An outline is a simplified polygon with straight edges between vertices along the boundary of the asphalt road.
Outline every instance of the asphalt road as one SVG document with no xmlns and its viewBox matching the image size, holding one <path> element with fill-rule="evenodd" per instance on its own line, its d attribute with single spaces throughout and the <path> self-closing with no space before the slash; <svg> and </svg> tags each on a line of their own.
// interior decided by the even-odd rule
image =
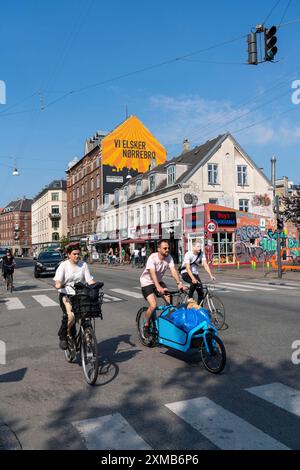
<svg viewBox="0 0 300 470">
<path fill-rule="evenodd" d="M 0 337 L 6 346 L 6 364 L 0 365 L 0 448 L 47 449 L 115 449 L 121 448 L 184 449 L 300 449 L 300 365 L 292 363 L 293 341 L 300 340 L 299 321 L 300 284 L 288 282 L 283 285 L 272 285 L 265 281 L 248 281 L 241 277 L 238 281 L 223 274 L 218 276 L 216 292 L 226 305 L 227 327 L 221 333 L 227 352 L 227 364 L 223 373 L 215 376 L 206 371 L 194 356 L 181 354 L 161 347 L 148 349 L 141 345 L 137 337 L 135 321 L 137 309 L 145 303 L 139 296 L 139 271 L 90 267 L 96 279 L 104 281 L 106 298 L 103 309 L 104 321 L 98 319 L 96 329 L 100 358 L 100 375 L 94 388 L 86 384 L 79 363 L 70 364 L 65 361 L 63 352 L 58 348 L 57 333 L 61 316 L 58 305 L 42 306 L 58 301 L 51 278 L 34 279 L 32 261 L 20 261 L 15 274 L 15 292 L 6 294 L 1 284 L 0 305 Z M 166 278 L 167 284 L 172 285 L 171 279 Z"/>
</svg>

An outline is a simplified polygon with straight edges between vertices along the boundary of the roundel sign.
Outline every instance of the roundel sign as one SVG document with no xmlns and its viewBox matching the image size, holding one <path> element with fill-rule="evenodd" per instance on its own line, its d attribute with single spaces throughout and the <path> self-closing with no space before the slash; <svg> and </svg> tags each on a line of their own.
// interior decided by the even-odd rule
<svg viewBox="0 0 300 470">
<path fill-rule="evenodd" d="M 207 222 L 206 226 L 206 230 L 211 233 L 213 233 L 217 231 L 218 227 L 217 223 L 213 220 L 211 220 Z"/>
</svg>

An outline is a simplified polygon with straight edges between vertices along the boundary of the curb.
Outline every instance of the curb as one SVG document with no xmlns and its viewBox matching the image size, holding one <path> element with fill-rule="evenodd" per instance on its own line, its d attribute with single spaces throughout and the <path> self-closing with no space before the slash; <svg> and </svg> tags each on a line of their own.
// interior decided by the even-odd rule
<svg viewBox="0 0 300 470">
<path fill-rule="evenodd" d="M 1 425 L 0 426 L 0 450 L 22 450 L 22 447 L 20 442 L 18 439 L 16 434 L 10 429 L 8 425 L 4 424 L 3 424 Z"/>
</svg>

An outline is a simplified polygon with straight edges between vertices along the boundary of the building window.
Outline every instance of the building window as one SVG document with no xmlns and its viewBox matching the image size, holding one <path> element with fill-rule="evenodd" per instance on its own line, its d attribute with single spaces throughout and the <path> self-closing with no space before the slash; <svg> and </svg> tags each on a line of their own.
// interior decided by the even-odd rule
<svg viewBox="0 0 300 470">
<path fill-rule="evenodd" d="M 114 195 L 114 205 L 119 205 L 119 190 L 117 190 L 119 189 L 115 190 Z"/>
<path fill-rule="evenodd" d="M 218 204 L 218 199 L 216 198 L 209 198 L 209 203 L 212 204 Z"/>
<path fill-rule="evenodd" d="M 57 230 L 59 229 L 59 221 L 57 220 L 53 220 L 52 223 L 52 229 Z"/>
<path fill-rule="evenodd" d="M 95 211 L 94 210 L 94 199 L 91 199 L 91 212 Z"/>
<path fill-rule="evenodd" d="M 153 210 L 153 206 L 151 205 L 147 206 L 149 207 L 148 209 L 149 213 L 148 211 L 149 217 L 149 224 L 153 224 L 154 223 Z"/>
<path fill-rule="evenodd" d="M 217 184 L 218 180 L 218 165 L 216 164 L 208 164 L 208 184 Z"/>
<path fill-rule="evenodd" d="M 84 184 L 82 184 L 81 191 L 82 197 L 84 194 Z"/>
<path fill-rule="evenodd" d="M 80 194 L 80 190 L 78 185 L 77 190 L 77 199 L 79 199 Z"/>
<path fill-rule="evenodd" d="M 242 211 L 248 212 L 249 210 L 249 200 L 247 199 L 239 199 L 239 210 Z"/>
<path fill-rule="evenodd" d="M 155 174 L 153 174 L 149 176 L 149 192 L 151 192 L 155 190 Z"/>
<path fill-rule="evenodd" d="M 132 209 L 130 212 L 130 226 L 134 226 L 134 212 Z"/>
<path fill-rule="evenodd" d="M 141 225 L 140 214 L 140 209 L 137 209 L 136 212 L 136 226 L 140 226 Z"/>
<path fill-rule="evenodd" d="M 140 180 L 139 179 L 136 183 L 136 195 L 141 195 L 142 193 L 142 181 Z"/>
<path fill-rule="evenodd" d="M 124 201 L 127 201 L 128 199 L 128 186 L 125 186 L 123 190 L 124 197 Z"/>
<path fill-rule="evenodd" d="M 52 234 L 52 241 L 59 241 L 59 233 L 55 232 L 53 233 Z"/>
<path fill-rule="evenodd" d="M 161 221 L 161 203 L 157 203 L 156 206 L 156 219 L 157 223 L 160 223 Z"/>
<path fill-rule="evenodd" d="M 109 194 L 105 193 L 107 194 L 104 194 L 104 207 L 107 208 L 109 204 Z"/>
<path fill-rule="evenodd" d="M 84 215 L 85 211 L 85 207 L 83 202 L 82 207 L 82 215 Z"/>
<path fill-rule="evenodd" d="M 59 214 L 59 206 L 51 206 L 51 213 L 54 214 Z"/>
<path fill-rule="evenodd" d="M 142 210 L 142 215 L 143 213 L 142 220 L 142 224 L 145 225 L 147 224 L 146 208 L 147 207 L 143 207 Z"/>
<path fill-rule="evenodd" d="M 173 199 L 173 219 L 178 219 L 178 199 L 176 198 L 177 199 Z"/>
<path fill-rule="evenodd" d="M 96 187 L 99 188 L 100 186 L 100 176 L 101 175 L 97 174 L 96 181 Z"/>
<path fill-rule="evenodd" d="M 245 165 L 238 165 L 237 168 L 237 172 L 238 184 L 239 186 L 243 186 L 248 184 L 247 177 L 247 166 Z"/>
<path fill-rule="evenodd" d="M 57 192 L 53 193 L 51 193 L 51 197 L 52 201 L 58 201 L 59 199 L 59 193 Z"/>
<path fill-rule="evenodd" d="M 167 184 L 169 185 L 174 184 L 176 177 L 176 167 L 174 165 L 167 167 Z"/>
<path fill-rule="evenodd" d="M 94 191 L 94 180 L 92 177 L 90 180 L 90 190 L 91 192 Z"/>
<path fill-rule="evenodd" d="M 169 221 L 170 220 L 169 215 L 170 215 L 169 212 L 169 201 L 165 201 L 164 204 L 164 219 L 165 221 Z"/>
</svg>

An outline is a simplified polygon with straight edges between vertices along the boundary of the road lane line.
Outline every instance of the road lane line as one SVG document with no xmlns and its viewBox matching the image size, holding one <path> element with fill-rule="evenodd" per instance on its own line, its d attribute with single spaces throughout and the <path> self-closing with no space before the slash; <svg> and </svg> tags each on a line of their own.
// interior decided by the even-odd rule
<svg viewBox="0 0 300 470">
<path fill-rule="evenodd" d="M 56 289 L 54 288 L 42 288 L 38 289 L 27 289 L 29 290 L 23 289 L 19 291 L 18 289 L 15 289 L 15 292 L 19 295 L 24 293 L 33 292 L 51 291 L 56 291 Z"/>
<path fill-rule="evenodd" d="M 142 296 L 144 295 L 134 292 L 123 289 L 117 289 L 113 288 L 115 289 L 110 289 L 110 291 L 125 295 L 131 297 L 133 297 L 139 299 L 145 298 Z"/>
<path fill-rule="evenodd" d="M 273 289 L 288 289 L 293 290 L 297 289 L 296 287 L 284 286 L 273 284 L 266 284 L 266 286 L 268 286 Z M 253 282 L 248 282 L 244 284 L 250 285 L 257 286 L 257 284 Z M 261 287 L 261 284 L 259 284 L 259 287 Z M 242 282 L 244 281 L 239 281 Z"/>
<path fill-rule="evenodd" d="M 73 422 L 73 426 L 77 429 L 84 439 L 86 445 L 89 450 L 152 450 L 152 448 L 140 437 L 126 420 L 118 413 L 113 414 L 102 417 Z"/>
<path fill-rule="evenodd" d="M 59 306 L 59 304 L 58 303 L 54 301 L 46 295 L 34 295 L 32 296 L 41 306 L 46 307 Z"/>
<path fill-rule="evenodd" d="M 250 289 L 268 291 L 272 291 L 276 290 L 274 288 L 255 286 L 248 285 L 248 283 L 234 283 L 224 282 L 221 284 L 229 286 L 229 288 L 233 288 L 230 286 L 239 287 L 244 287 Z"/>
<path fill-rule="evenodd" d="M 107 302 L 111 302 L 122 301 L 123 299 L 116 297 L 110 296 L 110 295 L 105 293 L 103 299 L 103 301 Z"/>
<path fill-rule="evenodd" d="M 288 450 L 287 447 L 236 415 L 226 410 L 221 406 L 212 401 L 206 397 L 197 398 L 168 404 L 165 404 L 169 409 L 202 434 L 220 449 L 225 450 Z"/>
<path fill-rule="evenodd" d="M 277 382 L 265 385 L 244 389 L 248 392 L 289 412 L 299 417 L 300 417 L 300 391 L 296 389 L 290 387 L 278 382 Z"/>
<path fill-rule="evenodd" d="M 4 298 L 5 304 L 8 310 L 23 309 L 25 309 L 25 307 L 23 303 L 17 297 L 13 297 L 11 298 Z"/>
</svg>

